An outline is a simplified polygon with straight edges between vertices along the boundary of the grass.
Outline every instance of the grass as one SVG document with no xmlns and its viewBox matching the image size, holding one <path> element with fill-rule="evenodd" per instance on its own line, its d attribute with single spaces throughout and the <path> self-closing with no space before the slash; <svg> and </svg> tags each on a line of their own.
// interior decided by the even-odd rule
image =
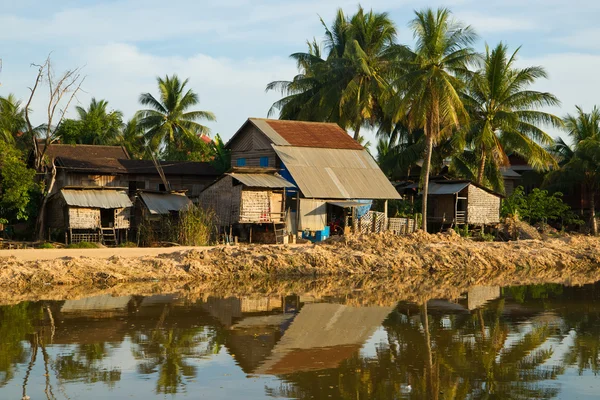
<svg viewBox="0 0 600 400">
<path fill-rule="evenodd" d="M 82 249 L 95 248 L 99 248 L 99 247 L 96 243 L 86 242 L 81 242 L 79 243 L 73 243 L 68 245 L 67 248 L 74 249 Z"/>
<path fill-rule="evenodd" d="M 56 247 L 51 243 L 45 242 L 45 243 L 40 244 L 38 248 L 43 249 L 53 249 Z"/>
</svg>

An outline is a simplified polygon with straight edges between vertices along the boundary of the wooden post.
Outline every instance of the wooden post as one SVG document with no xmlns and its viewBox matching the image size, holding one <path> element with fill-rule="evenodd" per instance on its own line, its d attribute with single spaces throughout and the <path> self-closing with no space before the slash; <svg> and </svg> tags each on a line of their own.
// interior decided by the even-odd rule
<svg viewBox="0 0 600 400">
<path fill-rule="evenodd" d="M 297 189 L 296 196 L 296 230 L 295 234 L 297 238 L 299 233 L 300 232 L 299 228 L 300 218 L 300 196 L 299 189 Z"/>
<path fill-rule="evenodd" d="M 384 203 L 384 226 L 382 231 L 384 232 L 388 230 L 388 200 L 386 199 Z"/>
<path fill-rule="evenodd" d="M 251 245 L 252 241 L 252 237 L 253 225 L 250 225 L 249 234 L 249 242 Z"/>
</svg>

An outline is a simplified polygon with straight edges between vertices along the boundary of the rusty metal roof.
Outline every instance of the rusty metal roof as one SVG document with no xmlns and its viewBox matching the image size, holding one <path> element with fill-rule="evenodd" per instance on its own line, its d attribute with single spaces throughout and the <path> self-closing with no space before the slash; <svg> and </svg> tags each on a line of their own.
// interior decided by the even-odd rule
<svg viewBox="0 0 600 400">
<path fill-rule="evenodd" d="M 369 153 L 365 150 L 334 149 L 281 146 L 273 146 L 275 150 L 304 196 L 308 198 L 329 199 L 400 199 L 400 196 Z"/>
<path fill-rule="evenodd" d="M 141 192 L 140 195 L 144 203 L 151 214 L 168 214 L 172 211 L 181 211 L 190 205 L 191 201 L 185 194 L 167 193 L 159 193 Z"/>
<path fill-rule="evenodd" d="M 236 180 L 249 187 L 260 188 L 295 188 L 297 187 L 280 176 L 275 174 L 241 173 L 230 173 L 226 175 L 232 176 Z"/>
<path fill-rule="evenodd" d="M 363 146 L 354 140 L 348 133 L 335 123 L 310 122 L 302 121 L 278 120 L 264 120 L 276 133 L 292 146 L 322 148 L 363 150 Z"/>
<path fill-rule="evenodd" d="M 133 205 L 128 196 L 125 190 L 99 189 L 62 189 L 61 193 L 67 205 L 76 207 L 93 208 L 114 209 L 132 207 Z"/>
<path fill-rule="evenodd" d="M 123 173 L 127 171 L 118 160 L 123 159 L 129 159 L 129 156 L 125 149 L 121 146 L 87 145 L 51 144 L 46 151 L 45 154 L 50 160 L 55 159 L 58 167 L 72 170 L 88 172 Z"/>
</svg>

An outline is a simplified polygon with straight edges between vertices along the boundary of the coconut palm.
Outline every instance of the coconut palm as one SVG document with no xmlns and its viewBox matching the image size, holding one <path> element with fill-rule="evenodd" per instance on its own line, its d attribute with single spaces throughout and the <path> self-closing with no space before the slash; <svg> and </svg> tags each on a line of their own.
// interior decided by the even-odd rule
<svg viewBox="0 0 600 400">
<path fill-rule="evenodd" d="M 281 90 L 285 97 L 274 103 L 269 113 L 273 114 L 278 109 L 280 119 L 296 119 L 335 122 L 344 128 L 354 129 L 354 139 L 360 138 L 360 130 L 363 125 L 374 125 L 382 113 L 381 106 L 382 96 L 387 92 L 389 77 L 397 49 L 395 42 L 397 28 L 386 13 L 365 12 L 361 6 L 353 17 L 345 16 L 340 8 L 330 29 L 322 22 L 325 29 L 325 49 L 329 52 L 325 59 L 317 42 L 309 42 L 309 53 L 297 53 L 290 55 L 297 63 L 300 73 L 291 81 L 277 81 L 269 83 L 267 90 Z"/>
<path fill-rule="evenodd" d="M 186 89 L 189 79 L 181 81 L 177 75 L 173 75 L 162 78 L 158 77 L 157 81 L 160 95 L 157 99 L 150 93 L 141 94 L 139 100 L 142 105 L 150 107 L 147 109 L 138 111 L 139 123 L 140 127 L 145 130 L 146 136 L 153 151 L 158 150 L 161 146 L 174 147 L 182 151 L 182 142 L 185 137 L 194 138 L 199 134 L 209 134 L 211 129 L 197 122 L 201 120 L 215 121 L 216 119 L 213 113 L 208 111 L 191 111 L 190 108 L 197 105 L 199 101 L 198 95 L 192 89 Z"/>
<path fill-rule="evenodd" d="M 22 134 L 26 129 L 25 111 L 20 101 L 12 94 L 10 94 L 6 97 L 0 97 L 0 139 L 8 143 L 14 143 L 15 139 L 15 135 Z"/>
<path fill-rule="evenodd" d="M 144 133 L 138 122 L 138 118 L 135 116 L 128 121 L 128 122 L 124 124 L 122 129 L 121 144 L 124 146 L 131 158 L 136 159 L 143 159 L 146 154 L 145 139 Z"/>
<path fill-rule="evenodd" d="M 581 107 L 577 107 L 577 115 L 567 115 L 564 119 L 564 126 L 574 145 L 570 146 L 561 139 L 557 141 L 554 151 L 557 155 L 562 166 L 560 170 L 553 171 L 547 178 L 547 182 L 553 185 L 567 187 L 577 183 L 582 184 L 588 197 L 589 209 L 590 227 L 592 234 L 597 235 L 598 231 L 595 215 L 596 193 L 600 188 L 600 110 L 595 106 L 590 113 L 585 113 Z"/>
<path fill-rule="evenodd" d="M 460 78 L 468 73 L 467 65 L 477 59 L 477 54 L 470 46 L 477 37 L 471 27 L 462 25 L 451 18 L 451 12 L 447 9 L 441 8 L 435 11 L 431 9 L 415 12 L 416 16 L 410 25 L 413 30 L 416 43 L 414 50 L 403 49 L 403 61 L 399 64 L 406 71 L 394 82 L 394 87 L 399 88 L 398 101 L 392 103 L 394 120 L 399 121 L 408 118 L 409 129 L 423 128 L 426 140 L 424 156 L 424 167 L 422 171 L 423 187 L 423 230 L 427 230 L 427 201 L 432 152 L 435 145 L 443 138 L 448 136 L 452 131 L 468 121 L 468 114 L 460 94 L 465 85 Z"/>
<path fill-rule="evenodd" d="M 121 111 L 108 109 L 108 101 L 92 99 L 87 109 L 77 106 L 76 111 L 79 117 L 79 134 L 78 143 L 102 145 L 111 145 L 117 142 L 121 133 L 123 115 Z"/>
<path fill-rule="evenodd" d="M 548 77 L 545 70 L 538 66 L 519 68 L 515 67 L 519 48 L 509 55 L 507 45 L 500 43 L 493 50 L 487 46 L 482 68 L 474 74 L 469 81 L 467 106 L 470 112 L 470 123 L 466 130 L 466 145 L 473 150 L 477 162 L 476 173 L 474 177 L 477 183 L 483 184 L 487 172 L 498 171 L 509 164 L 507 152 L 517 153 L 525 158 L 533 168 L 543 170 L 555 162 L 553 158 L 544 147 L 553 144 L 552 138 L 539 125 L 544 124 L 559 127 L 563 125 L 561 119 L 549 113 L 538 111 L 538 107 L 560 105 L 559 100 L 550 93 L 531 90 L 528 88 L 539 79 Z"/>
</svg>

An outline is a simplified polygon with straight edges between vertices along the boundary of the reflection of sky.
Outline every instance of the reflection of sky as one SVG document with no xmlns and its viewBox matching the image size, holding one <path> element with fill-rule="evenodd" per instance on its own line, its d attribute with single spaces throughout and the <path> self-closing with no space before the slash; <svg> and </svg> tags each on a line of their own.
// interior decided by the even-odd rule
<svg viewBox="0 0 600 400">
<path fill-rule="evenodd" d="M 186 359 L 186 362 L 197 367 L 196 378 L 184 378 L 185 387 L 175 398 L 240 399 L 265 399 L 265 386 L 278 386 L 278 378 L 267 376 L 249 377 L 236 365 L 233 357 L 223 348 L 219 354 L 204 359 Z M 54 395 L 58 399 L 89 399 L 93 400 L 111 398 L 117 399 L 134 398 L 140 399 L 149 398 L 172 398 L 171 395 L 155 394 L 155 386 L 158 373 L 143 375 L 138 373 L 137 366 L 141 361 L 134 358 L 130 350 L 133 345 L 128 337 L 121 344 L 114 346 L 107 356 L 96 365 L 109 370 L 116 369 L 121 370 L 121 378 L 112 389 L 103 383 L 88 384 L 70 381 L 66 384 L 58 381 L 55 372 L 51 370 L 49 374 Z M 29 379 L 27 387 L 27 394 L 33 400 L 45 398 L 45 373 L 41 351 L 38 351 L 38 357 Z M 0 390 L 0 399 L 20 399 L 22 395 L 22 387 L 27 365 L 20 364 L 16 374 L 9 384 Z M 49 358 L 54 361 L 58 356 L 72 353 L 77 347 L 71 345 L 47 346 Z"/>
</svg>

